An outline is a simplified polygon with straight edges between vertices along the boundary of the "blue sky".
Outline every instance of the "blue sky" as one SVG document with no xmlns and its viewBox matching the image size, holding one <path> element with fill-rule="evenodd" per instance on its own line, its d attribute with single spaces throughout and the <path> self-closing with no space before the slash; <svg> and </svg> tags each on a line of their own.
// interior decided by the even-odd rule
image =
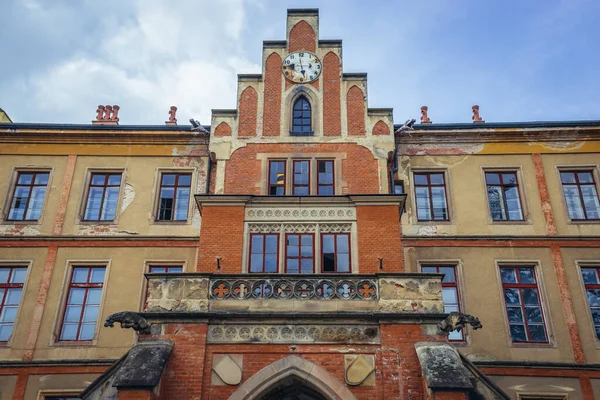
<svg viewBox="0 0 600 400">
<path fill-rule="evenodd" d="M 315 7 L 320 9 L 320 39 L 342 39 L 344 72 L 368 72 L 369 107 L 393 107 L 396 124 L 410 117 L 418 118 L 420 106 L 427 104 L 432 122 L 471 122 L 471 105 L 480 104 L 482 117 L 488 122 L 589 119 L 600 119 L 600 2 L 593 0 L 538 0 L 470 1 L 462 0 L 382 1 L 188 0 L 105 0 L 101 1 L 39 0 L 3 0 L 0 10 L 0 105 L 15 122 L 90 123 L 98 104 L 120 104 L 121 124 L 163 124 L 170 105 L 177 105 L 180 122 L 193 117 L 209 124 L 211 108 L 235 108 L 236 73 L 260 73 L 262 40 L 284 40 L 286 8 Z"/>
</svg>

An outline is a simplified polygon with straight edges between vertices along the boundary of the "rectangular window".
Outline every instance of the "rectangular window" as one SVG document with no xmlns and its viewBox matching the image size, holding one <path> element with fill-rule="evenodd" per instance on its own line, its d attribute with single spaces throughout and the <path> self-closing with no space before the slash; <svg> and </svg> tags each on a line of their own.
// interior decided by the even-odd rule
<svg viewBox="0 0 600 400">
<path fill-rule="evenodd" d="M 115 219 L 122 175 L 121 173 L 93 173 L 91 176 L 83 219 L 85 221 L 112 221 Z"/>
<path fill-rule="evenodd" d="M 12 221 L 37 221 L 40 217 L 49 179 L 49 172 L 18 172 L 17 179 L 9 209 L 7 220 Z"/>
<path fill-rule="evenodd" d="M 314 234 L 286 234 L 286 273 L 292 274 L 296 274 L 300 273 L 305 274 L 312 274 L 314 271 Z"/>
<path fill-rule="evenodd" d="M 592 170 L 586 171 L 561 171 L 560 175 L 570 220 L 600 220 L 600 204 L 593 175 Z"/>
<path fill-rule="evenodd" d="M 300 196 L 309 195 L 310 187 L 310 161 L 306 160 L 294 160 L 293 163 L 293 195 Z"/>
<path fill-rule="evenodd" d="M 317 160 L 317 194 L 326 196 L 335 194 L 334 177 L 334 160 Z"/>
<path fill-rule="evenodd" d="M 183 267 L 179 266 L 172 266 L 160 265 L 158 266 L 150 266 L 148 272 L 151 273 L 182 273 L 183 271 Z"/>
<path fill-rule="evenodd" d="M 429 173 L 414 173 L 415 192 L 417 207 L 417 216 L 419 221 L 425 221 L 436 220 L 445 221 L 449 220 L 446 196 L 445 178 L 443 172 L 431 172 Z"/>
<path fill-rule="evenodd" d="M 486 172 L 485 174 L 490 212 L 494 221 L 523 220 L 523 215 L 521 206 L 517 176 L 516 172 Z"/>
<path fill-rule="evenodd" d="M 191 184 L 191 174 L 187 173 L 163 173 L 161 176 L 161 181 L 159 203 L 157 218 L 158 221 L 186 221 L 188 217 L 188 213 Z"/>
<path fill-rule="evenodd" d="M 404 188 L 404 182 L 401 180 L 395 180 L 394 183 L 394 194 L 403 194 L 405 193 Z"/>
<path fill-rule="evenodd" d="M 90 341 L 94 337 L 102 293 L 105 273 L 105 267 L 73 267 L 71 273 L 64 315 L 59 338 L 62 341 Z"/>
<path fill-rule="evenodd" d="M 456 267 L 451 265 L 441 265 L 439 266 L 422 266 L 422 273 L 441 273 L 445 275 L 442 281 L 442 297 L 444 304 L 444 313 L 457 312 L 461 311 L 457 281 Z M 463 341 L 464 339 L 462 332 L 454 331 L 448 335 L 449 340 L 456 341 Z"/>
<path fill-rule="evenodd" d="M 250 272 L 261 273 L 274 273 L 278 272 L 278 250 L 279 234 L 250 234 Z"/>
<path fill-rule="evenodd" d="M 322 249 L 322 272 L 336 272 L 345 273 L 351 271 L 350 254 L 350 237 L 348 233 L 338 233 L 336 234 L 322 234 L 321 237 L 322 241 L 321 245 Z"/>
<path fill-rule="evenodd" d="M 587 267 L 581 269 L 582 276 L 584 283 L 588 301 L 588 305 L 590 309 L 594 326 L 597 339 L 600 339 L 600 278 L 599 280 L 600 267 Z"/>
<path fill-rule="evenodd" d="M 269 195 L 278 196 L 282 196 L 286 194 L 285 186 L 286 186 L 286 161 L 269 161 Z"/>
<path fill-rule="evenodd" d="M 500 270 L 506 309 L 512 342 L 533 343 L 547 343 L 548 340 L 536 277 L 535 271 L 534 267 L 501 267 Z"/>
<path fill-rule="evenodd" d="M 27 268 L 23 267 L 0 267 L 0 342 L 5 342 L 9 340 L 12 334 L 15 320 L 24 284 Z"/>
</svg>

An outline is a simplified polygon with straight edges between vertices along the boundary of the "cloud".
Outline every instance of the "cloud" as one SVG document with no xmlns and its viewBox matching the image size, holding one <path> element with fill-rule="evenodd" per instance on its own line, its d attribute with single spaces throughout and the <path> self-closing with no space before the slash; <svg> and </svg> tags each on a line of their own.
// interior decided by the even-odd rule
<svg viewBox="0 0 600 400">
<path fill-rule="evenodd" d="M 242 71 L 260 72 L 260 66 L 243 57 L 240 51 L 240 37 L 245 28 L 245 4 L 240 0 L 228 0 L 220 2 L 200 1 L 186 3 L 152 0 L 132 2 L 130 9 L 106 7 L 96 30 L 82 33 L 79 49 L 68 57 L 40 72 L 14 80 L 3 87 L 14 95 L 10 102 L 27 102 L 45 122 L 87 123 L 94 118 L 96 106 L 100 104 L 119 104 L 121 121 L 125 124 L 163 124 L 170 105 L 177 105 L 180 122 L 192 117 L 197 118 L 206 124 L 210 122 L 210 108 L 234 108 L 237 85 L 236 74 Z M 26 7 L 33 13 L 39 12 L 41 6 L 33 0 L 28 0 Z M 15 120 L 32 120 L 18 112 L 11 112 Z"/>
</svg>

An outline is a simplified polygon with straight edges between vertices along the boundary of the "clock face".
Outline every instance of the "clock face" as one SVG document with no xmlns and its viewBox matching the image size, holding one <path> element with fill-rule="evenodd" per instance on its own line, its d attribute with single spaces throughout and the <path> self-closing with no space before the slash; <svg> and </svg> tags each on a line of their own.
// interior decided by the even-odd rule
<svg viewBox="0 0 600 400">
<path fill-rule="evenodd" d="M 307 83 L 316 80 L 320 75 L 322 70 L 322 66 L 321 62 L 317 56 L 309 52 L 303 51 L 291 53 L 283 60 L 282 71 L 285 77 L 289 80 L 296 83 Z"/>
</svg>

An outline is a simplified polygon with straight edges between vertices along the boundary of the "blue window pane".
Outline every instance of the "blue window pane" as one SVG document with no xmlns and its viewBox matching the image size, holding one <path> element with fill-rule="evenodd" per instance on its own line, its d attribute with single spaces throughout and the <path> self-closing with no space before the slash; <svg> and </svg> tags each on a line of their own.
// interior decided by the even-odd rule
<svg viewBox="0 0 600 400">
<path fill-rule="evenodd" d="M 516 323 L 523 322 L 523 317 L 521 307 L 507 307 L 507 314 L 509 323 Z"/>
<path fill-rule="evenodd" d="M 75 267 L 77 268 L 73 268 L 73 273 L 72 282 L 77 283 L 83 283 L 87 282 L 89 272 L 89 268 L 85 268 Z"/>
<path fill-rule="evenodd" d="M 18 182 L 16 183 L 21 184 L 28 185 L 32 183 L 33 175 L 32 173 L 20 173 L 19 176 Z"/>
<path fill-rule="evenodd" d="M 287 250 L 287 255 L 291 257 L 298 257 L 299 255 L 299 246 L 288 245 Z"/>
<path fill-rule="evenodd" d="M 600 290 L 598 289 L 586 289 L 588 300 L 590 306 L 600 306 Z"/>
<path fill-rule="evenodd" d="M 67 306 L 66 308 L 65 315 L 65 319 L 64 317 L 65 322 L 70 322 L 77 323 L 80 321 L 82 309 L 82 306 L 78 305 L 76 306 Z"/>
<path fill-rule="evenodd" d="M 306 186 L 303 186 L 299 187 L 294 187 L 294 195 L 299 196 L 304 196 L 309 195 L 309 188 Z"/>
<path fill-rule="evenodd" d="M 10 305 L 18 305 L 20 300 L 22 289 L 20 288 L 10 288 L 12 289 L 8 289 L 7 296 L 6 294 L 5 304 Z"/>
<path fill-rule="evenodd" d="M 104 195 L 104 189 L 99 187 L 91 187 L 89 191 L 85 214 L 83 219 L 90 220 L 98 220 L 102 203 L 103 193 Z"/>
<path fill-rule="evenodd" d="M 64 323 L 60 338 L 62 340 L 76 340 L 77 338 L 78 323 Z"/>
<path fill-rule="evenodd" d="M 178 185 L 181 186 L 190 186 L 191 184 L 191 175 L 180 175 L 179 178 Z"/>
<path fill-rule="evenodd" d="M 527 341 L 527 338 L 524 325 L 510 325 L 510 329 L 511 335 L 513 341 Z"/>
<path fill-rule="evenodd" d="M 500 177 L 498 173 L 486 173 L 485 175 L 486 179 L 486 183 L 489 185 L 500 185 Z"/>
<path fill-rule="evenodd" d="M 337 251 L 339 253 L 347 253 L 349 252 L 349 248 L 348 237 L 347 235 L 337 235 L 336 239 Z"/>
<path fill-rule="evenodd" d="M 172 174 L 163 174 L 162 177 L 162 185 L 166 185 L 173 186 L 175 183 L 176 175 Z"/>
<path fill-rule="evenodd" d="M 593 183 L 593 180 L 592 173 L 588 172 L 578 172 L 578 178 L 580 183 Z"/>
<path fill-rule="evenodd" d="M 600 339 L 600 325 L 596 325 L 598 326 L 595 326 L 595 330 L 597 338 Z"/>
<path fill-rule="evenodd" d="M 263 255 L 261 254 L 252 254 L 251 257 L 251 272 L 262 272 L 263 264 Z"/>
<path fill-rule="evenodd" d="M 89 288 L 88 291 L 87 297 L 86 304 L 92 304 L 90 305 L 100 304 L 102 293 L 102 289 L 100 288 Z"/>
<path fill-rule="evenodd" d="M 10 268 L 0 268 L 0 283 L 7 283 L 9 278 L 10 272 Z"/>
<path fill-rule="evenodd" d="M 437 269 L 438 268 L 434 267 L 423 266 L 421 269 L 423 273 L 437 273 Z"/>
<path fill-rule="evenodd" d="M 188 213 L 188 209 L 190 190 L 189 188 L 178 188 L 177 193 L 177 197 L 175 209 L 176 207 L 174 220 L 186 220 Z"/>
<path fill-rule="evenodd" d="M 164 273 L 166 272 L 166 268 L 160 267 L 152 267 L 150 270 L 151 273 Z"/>
<path fill-rule="evenodd" d="M 439 273 L 441 273 L 445 274 L 444 278 L 443 278 L 442 282 L 456 282 L 455 276 L 455 272 L 453 267 L 440 267 L 439 269 Z"/>
<path fill-rule="evenodd" d="M 334 253 L 334 235 L 323 235 L 323 242 L 322 244 L 324 253 Z"/>
<path fill-rule="evenodd" d="M 591 312 L 592 312 L 592 316 L 594 324 L 600 325 L 600 309 L 592 309 Z"/>
<path fill-rule="evenodd" d="M 337 272 L 349 272 L 350 270 L 350 265 L 349 254 L 338 254 L 337 257 Z"/>
<path fill-rule="evenodd" d="M 93 174 L 91 178 L 91 184 L 94 185 L 104 185 L 105 179 L 106 179 L 106 175 L 104 174 Z"/>
<path fill-rule="evenodd" d="M 277 255 L 275 254 L 269 254 L 265 255 L 265 272 L 274 273 L 272 272 L 277 272 Z"/>
<path fill-rule="evenodd" d="M 313 260 L 311 259 L 302 259 L 301 262 L 301 273 L 308 274 L 312 273 L 313 271 Z"/>
<path fill-rule="evenodd" d="M 83 322 L 96 322 L 98 315 L 99 306 L 86 306 L 84 311 L 83 318 Z"/>
<path fill-rule="evenodd" d="M 263 252 L 263 243 L 264 237 L 261 235 L 253 235 L 251 239 L 251 253 L 254 254 L 259 254 Z"/>
<path fill-rule="evenodd" d="M 42 209 L 44 199 L 46 192 L 46 187 L 33 187 L 31 198 L 29 202 L 29 206 L 27 211 L 27 215 L 25 217 L 26 220 L 36 220 L 40 217 Z"/>
<path fill-rule="evenodd" d="M 120 185 L 121 181 L 121 174 L 110 174 L 108 180 L 108 185 Z"/>
<path fill-rule="evenodd" d="M 536 283 L 535 278 L 534 270 L 531 268 L 519 268 L 518 270 L 520 283 L 531 284 L 532 284 Z"/>
<path fill-rule="evenodd" d="M 0 327 L 0 341 L 7 341 L 11 338 L 13 328 L 13 324 L 1 324 Z"/>
<path fill-rule="evenodd" d="M 531 305 L 535 305 L 539 304 L 538 300 L 538 296 L 537 289 L 527 288 L 522 290 L 523 302 L 525 304 Z"/>
<path fill-rule="evenodd" d="M 516 277 L 515 270 L 514 268 L 502 268 L 500 269 L 502 281 L 504 283 L 516 283 L 517 281 Z"/>
<path fill-rule="evenodd" d="M 105 268 L 93 268 L 92 271 L 91 275 L 90 282 L 95 283 L 103 283 L 105 274 Z"/>
<path fill-rule="evenodd" d="M 423 174 L 415 174 L 414 177 L 415 184 L 420 185 L 427 185 L 428 183 L 427 175 Z"/>
<path fill-rule="evenodd" d="M 298 259 L 288 259 L 287 262 L 287 273 L 299 273 L 299 268 Z"/>
<path fill-rule="evenodd" d="M 67 304 L 74 305 L 72 304 L 79 305 L 80 305 L 84 303 L 85 293 L 86 290 L 83 288 L 72 288 L 70 291 L 68 299 Z"/>
<path fill-rule="evenodd" d="M 80 333 L 79 338 L 79 340 L 92 340 L 93 338 L 96 325 L 95 323 L 85 323 L 87 324 L 82 324 Z"/>
<path fill-rule="evenodd" d="M 543 325 L 531 325 L 530 323 L 529 327 L 530 339 L 531 341 L 540 342 L 546 342 L 547 340 L 545 330 Z"/>
<path fill-rule="evenodd" d="M 506 288 L 505 287 L 504 292 L 506 304 L 520 304 L 520 300 L 519 291 L 518 289 Z"/>
<path fill-rule="evenodd" d="M 14 306 L 10 307 L 8 306 L 4 306 L 0 315 L 0 323 L 12 323 L 15 321 L 18 307 Z"/>
<path fill-rule="evenodd" d="M 562 183 L 576 183 L 575 176 L 576 175 L 572 172 L 561 172 L 560 174 Z"/>
<path fill-rule="evenodd" d="M 526 307 L 525 310 L 526 310 L 527 320 L 530 323 L 540 322 L 539 323 L 543 322 L 542 317 L 542 312 L 540 307 Z"/>
<path fill-rule="evenodd" d="M 304 257 L 312 257 L 313 253 L 313 249 L 311 244 L 310 246 L 301 246 L 301 256 Z"/>
<path fill-rule="evenodd" d="M 11 279 L 11 283 L 24 283 L 27 271 L 27 268 L 13 268 L 13 271 Z M 2 278 L 0 277 L 0 281 L 1 284 L 2 282 Z M 0 271 L 0 276 L 2 275 Z"/>
<path fill-rule="evenodd" d="M 446 287 L 442 288 L 442 298 L 444 303 L 452 304 L 456 304 L 458 303 L 457 294 L 456 288 L 452 287 Z"/>
<path fill-rule="evenodd" d="M 267 235 L 266 238 L 266 253 L 277 253 L 278 244 L 277 241 L 277 236 L 275 235 Z"/>
<path fill-rule="evenodd" d="M 443 174 L 430 174 L 430 183 L 433 184 L 443 184 L 444 182 Z"/>
</svg>

